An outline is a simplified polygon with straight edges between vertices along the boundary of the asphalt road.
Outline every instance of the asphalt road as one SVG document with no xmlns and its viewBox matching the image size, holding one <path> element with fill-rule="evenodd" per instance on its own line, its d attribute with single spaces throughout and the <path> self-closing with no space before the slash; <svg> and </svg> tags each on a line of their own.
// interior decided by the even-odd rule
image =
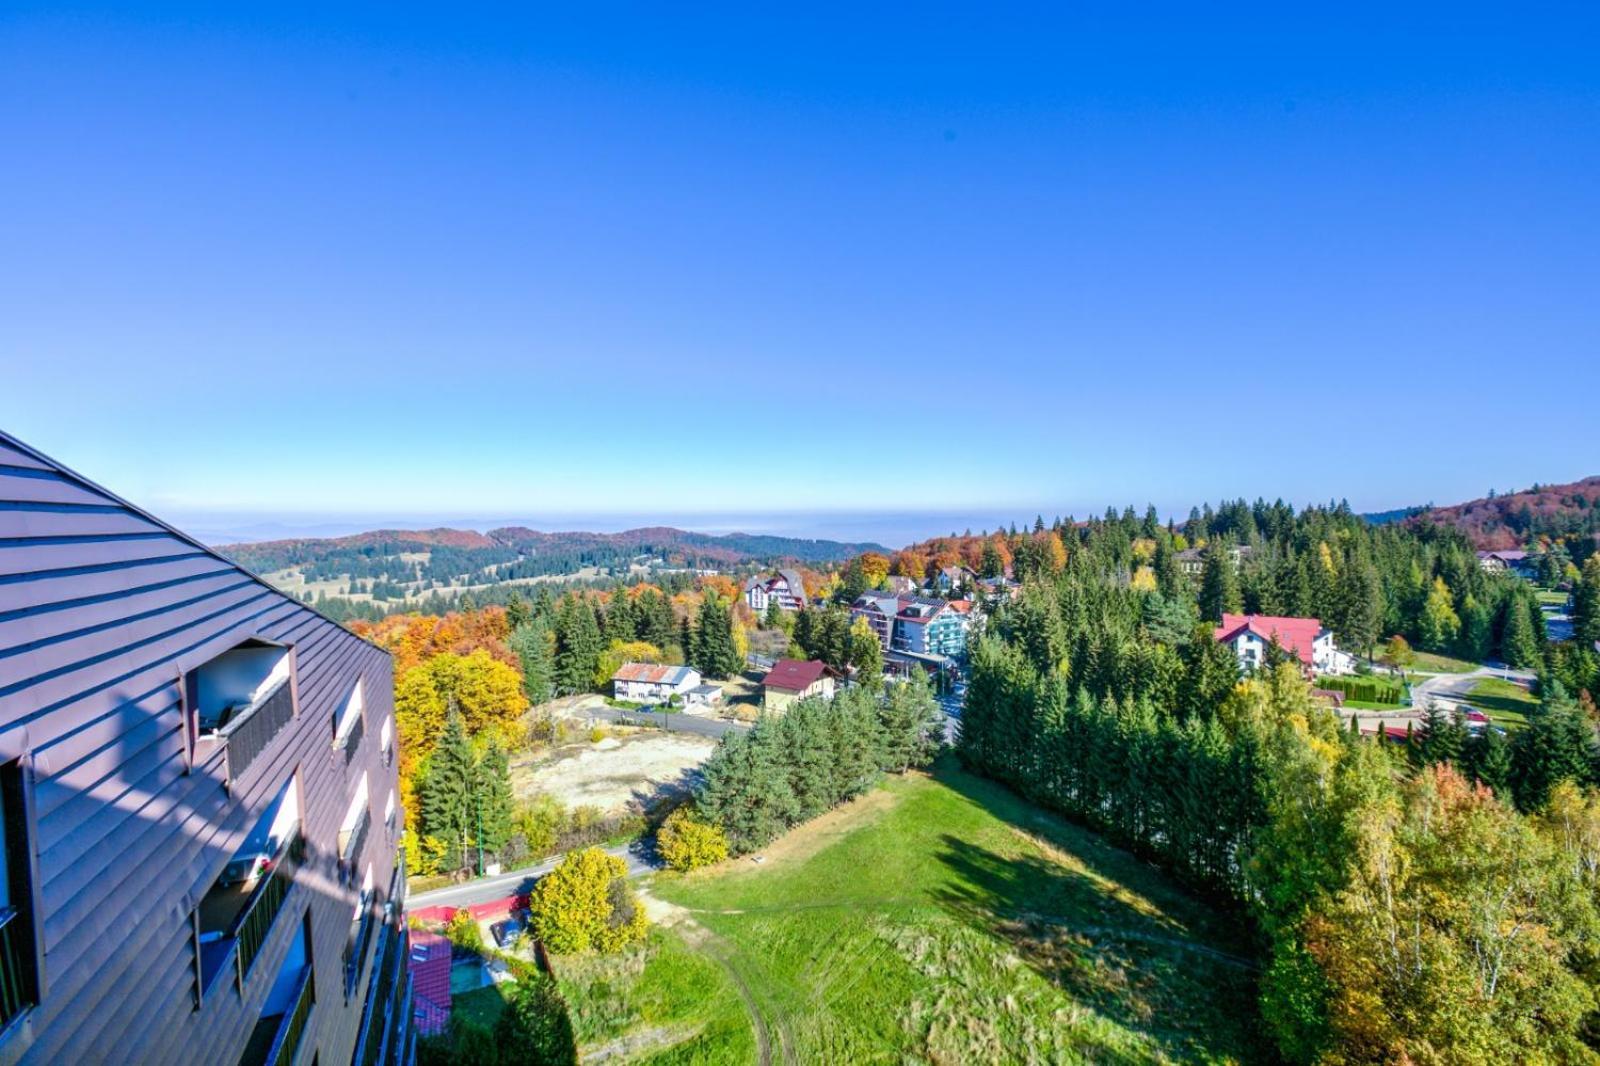
<svg viewBox="0 0 1600 1066">
<path fill-rule="evenodd" d="M 556 855 L 530 866 L 462 884 L 415 894 L 408 897 L 405 905 L 411 910 L 436 906 L 460 907 L 497 900 L 529 892 L 538 880 L 556 867 L 565 855 Z M 603 848 L 607 853 L 625 859 L 629 877 L 637 877 L 660 868 L 660 863 L 651 850 L 640 841 L 633 844 Z"/>
</svg>

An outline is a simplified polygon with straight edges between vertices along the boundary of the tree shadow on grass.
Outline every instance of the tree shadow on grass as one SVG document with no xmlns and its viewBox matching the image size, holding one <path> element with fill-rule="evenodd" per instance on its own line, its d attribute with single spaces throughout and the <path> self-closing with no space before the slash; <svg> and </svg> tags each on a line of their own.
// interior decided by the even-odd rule
<svg viewBox="0 0 1600 1066">
<path fill-rule="evenodd" d="M 1004 788 L 943 765 L 937 779 L 1014 828 L 1068 854 L 1060 862 L 1041 855 L 1007 856 L 947 833 L 940 838 L 939 860 L 957 875 L 935 898 L 959 920 L 1005 942 L 1026 964 L 1073 999 L 1149 1041 L 1165 1055 L 1177 1061 L 1269 1061 L 1256 1010 L 1255 967 L 1246 933 L 1227 917 L 1205 917 L 1204 904 L 1183 894 L 1142 861 L 1055 817 L 1030 806 Z M 1106 1058 L 1098 1047 L 1092 1057 Z"/>
</svg>

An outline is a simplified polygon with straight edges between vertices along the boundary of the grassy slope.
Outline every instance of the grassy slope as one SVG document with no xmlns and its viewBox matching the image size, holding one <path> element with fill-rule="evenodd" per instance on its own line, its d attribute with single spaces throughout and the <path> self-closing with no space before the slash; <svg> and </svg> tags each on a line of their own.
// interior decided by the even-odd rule
<svg viewBox="0 0 1600 1066">
<path fill-rule="evenodd" d="M 773 1061 L 824 1062 L 1068 1062 L 1231 1061 L 1245 1058 L 1254 1016 L 1252 970 L 1234 956 L 1244 951 L 1239 933 L 1145 864 L 987 782 L 944 766 L 936 778 L 891 779 L 884 790 L 795 833 L 772 848 L 764 866 L 745 861 L 687 877 L 659 875 L 654 894 L 689 910 L 688 919 L 656 937 L 683 937 L 744 983 L 770 1034 Z M 693 1062 L 751 1062 L 749 1043 Z M 575 1012 L 585 1014 L 583 990 L 571 988 Z M 724 1003 L 725 980 L 707 984 Z"/>
<path fill-rule="evenodd" d="M 1527 714 L 1538 710 L 1538 701 L 1527 689 L 1499 678 L 1486 678 L 1475 683 L 1468 698 L 1471 705 L 1480 708 L 1497 724 L 1511 728 L 1520 728 L 1527 724 Z"/>
</svg>

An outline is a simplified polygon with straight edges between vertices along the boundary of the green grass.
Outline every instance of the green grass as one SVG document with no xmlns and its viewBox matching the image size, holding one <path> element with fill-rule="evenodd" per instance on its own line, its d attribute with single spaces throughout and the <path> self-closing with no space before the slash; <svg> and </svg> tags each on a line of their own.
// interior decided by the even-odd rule
<svg viewBox="0 0 1600 1066">
<path fill-rule="evenodd" d="M 1569 595 L 1565 592 L 1547 589 L 1539 589 L 1536 593 L 1539 604 L 1563 607 L 1568 603 Z"/>
<path fill-rule="evenodd" d="M 507 1003 L 499 985 L 490 984 L 471 991 L 452 995 L 452 1013 L 464 1021 L 492 1030 L 496 1021 L 505 1008 Z"/>
<path fill-rule="evenodd" d="M 1379 711 L 1395 711 L 1408 709 L 1406 705 L 1345 699 L 1342 705 L 1345 709 Z"/>
<path fill-rule="evenodd" d="M 563 981 L 585 1044 L 643 1025 L 681 1025 L 674 1002 L 712 999 L 718 1023 L 727 1018 L 727 991 L 745 992 L 732 1008 L 759 1014 L 775 1062 L 827 1063 L 976 1062 L 1234 1062 L 1252 1059 L 1254 972 L 1244 932 L 1142 862 L 997 786 L 945 765 L 936 775 L 890 779 L 881 790 L 774 843 L 761 866 L 744 859 L 694 875 L 657 874 L 651 892 L 682 911 L 652 938 L 652 952 L 635 978 L 605 978 L 601 996 L 570 977 Z M 750 1023 L 743 1020 L 737 1045 L 731 1029 L 700 1028 L 693 1058 L 648 1058 L 652 1062 L 743 1063 L 753 1061 Z M 705 968 L 690 981 L 672 945 Z M 600 1009 L 614 999 L 658 1008 Z M 638 1018 L 596 1025 L 594 1016 Z M 675 991 L 680 983 L 694 983 L 693 998 Z"/>
<path fill-rule="evenodd" d="M 755 1059 L 755 1039 L 737 990 L 717 963 L 688 946 L 675 932 L 657 928 L 643 945 L 617 955 L 558 958 L 554 965 L 579 1044 L 590 1054 L 605 1046 L 628 1046 L 634 1053 L 621 1061 L 704 1066 L 720 1063 L 745 1063 Z"/>
<path fill-rule="evenodd" d="M 1487 678 L 1476 682 L 1467 697 L 1472 705 L 1484 711 L 1495 723 L 1508 728 L 1521 728 L 1527 724 L 1527 715 L 1531 712 L 1536 712 L 1539 706 L 1538 700 L 1522 687 L 1499 678 Z"/>
<path fill-rule="evenodd" d="M 1410 669 L 1427 673 L 1469 673 L 1479 669 L 1479 664 L 1441 654 L 1420 652 L 1414 652 L 1414 661 Z"/>
</svg>

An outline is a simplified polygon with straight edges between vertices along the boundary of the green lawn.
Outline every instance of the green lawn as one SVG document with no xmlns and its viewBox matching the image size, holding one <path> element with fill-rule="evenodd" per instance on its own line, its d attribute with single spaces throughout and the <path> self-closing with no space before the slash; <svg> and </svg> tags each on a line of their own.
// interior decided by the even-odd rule
<svg viewBox="0 0 1600 1066">
<path fill-rule="evenodd" d="M 1345 699 L 1342 705 L 1344 708 L 1356 710 L 1383 711 L 1395 711 L 1407 709 L 1407 705 Z"/>
<path fill-rule="evenodd" d="M 767 1046 L 772 1063 L 1234 1062 L 1252 1059 L 1254 972 L 1244 932 L 1183 892 L 1149 866 L 1065 821 L 1045 814 L 1003 789 L 944 765 L 936 775 L 891 779 L 882 789 L 774 843 L 760 866 L 746 859 L 690 876 L 657 874 L 649 890 L 675 911 L 653 935 L 649 950 L 624 962 L 579 964 L 613 969 L 594 978 L 557 964 L 585 1046 L 652 1029 L 693 1033 L 688 1051 L 656 1046 L 632 1061 L 722 1063 L 762 1061 L 751 1045 Z M 761 1027 L 752 1038 L 751 1011 Z"/>
<path fill-rule="evenodd" d="M 490 984 L 471 991 L 452 994 L 452 1012 L 455 1016 L 489 1030 L 493 1029 L 496 1021 L 505 1008 L 506 1000 L 499 985 Z"/>
<path fill-rule="evenodd" d="M 1563 607 L 1568 603 L 1569 594 L 1561 591 L 1546 589 L 1539 589 L 1536 594 L 1539 602 L 1544 605 Z"/>
<path fill-rule="evenodd" d="M 1414 653 L 1414 660 L 1411 670 L 1427 673 L 1469 673 L 1479 669 L 1479 664 L 1444 655 L 1419 651 Z"/>
<path fill-rule="evenodd" d="M 1527 724 L 1527 714 L 1538 709 L 1538 700 L 1522 687 L 1499 678 L 1486 678 L 1475 683 L 1468 697 L 1471 704 L 1485 712 L 1495 723 L 1508 728 L 1520 728 Z"/>
</svg>

